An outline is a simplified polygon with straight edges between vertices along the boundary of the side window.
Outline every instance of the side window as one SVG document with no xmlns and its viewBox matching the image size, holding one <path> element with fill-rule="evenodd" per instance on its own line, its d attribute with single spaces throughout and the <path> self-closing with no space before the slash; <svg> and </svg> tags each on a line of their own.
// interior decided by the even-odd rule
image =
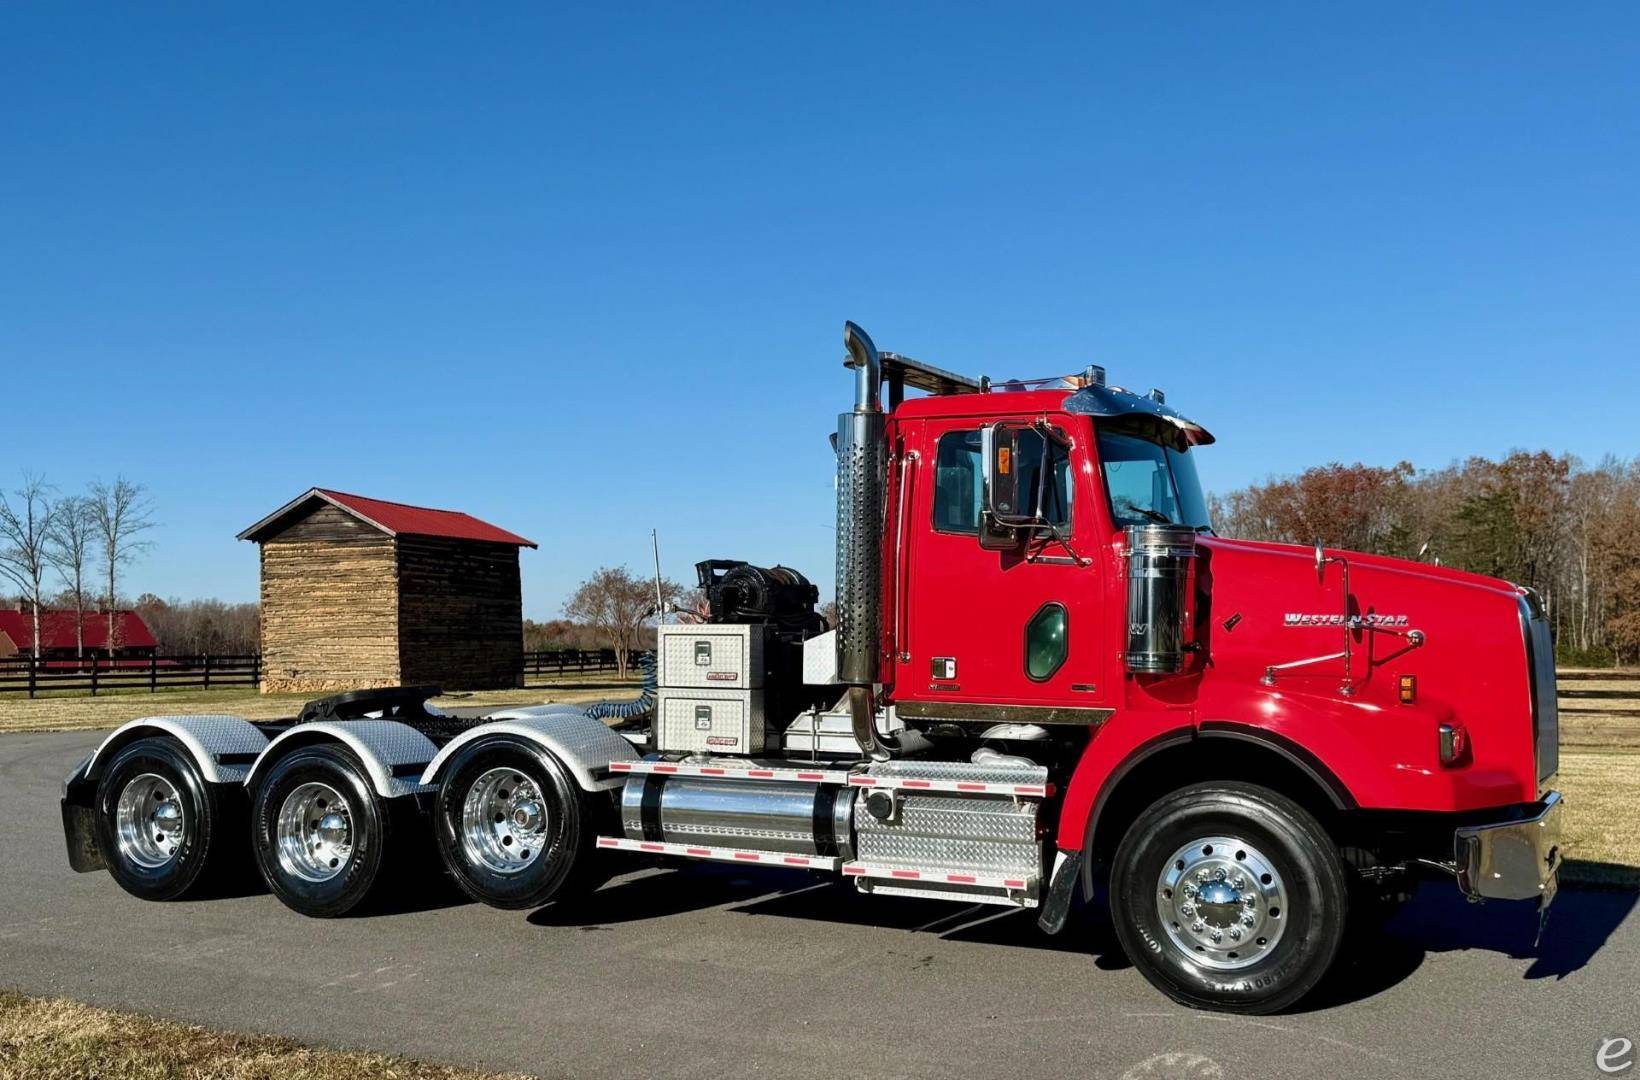
<svg viewBox="0 0 1640 1080">
<path fill-rule="evenodd" d="M 981 507 L 981 457 L 980 434 L 977 430 L 953 431 L 941 436 L 937 445 L 933 499 L 934 527 L 937 531 L 977 534 Z"/>
<path fill-rule="evenodd" d="M 1028 679 L 1039 682 L 1046 681 L 1063 665 L 1068 653 L 1068 612 L 1064 606 L 1056 602 L 1049 602 L 1039 609 L 1026 626 L 1025 645 L 1025 669 Z"/>
</svg>

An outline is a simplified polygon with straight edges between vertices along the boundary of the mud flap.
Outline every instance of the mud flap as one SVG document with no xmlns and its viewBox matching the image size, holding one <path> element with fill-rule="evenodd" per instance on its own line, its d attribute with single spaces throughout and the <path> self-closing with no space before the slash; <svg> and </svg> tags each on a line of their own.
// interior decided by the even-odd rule
<svg viewBox="0 0 1640 1080">
<path fill-rule="evenodd" d="M 1039 909 L 1038 926 L 1045 934 L 1056 935 L 1063 930 L 1068 920 L 1069 912 L 1080 882 L 1083 860 L 1082 851 L 1068 852 L 1060 851 L 1057 856 L 1048 891 Z"/>
<path fill-rule="evenodd" d="M 76 872 L 84 873 L 107 869 L 95 840 L 95 812 L 93 807 L 72 803 L 66 797 L 61 804 L 65 840 L 69 865 Z"/>
</svg>

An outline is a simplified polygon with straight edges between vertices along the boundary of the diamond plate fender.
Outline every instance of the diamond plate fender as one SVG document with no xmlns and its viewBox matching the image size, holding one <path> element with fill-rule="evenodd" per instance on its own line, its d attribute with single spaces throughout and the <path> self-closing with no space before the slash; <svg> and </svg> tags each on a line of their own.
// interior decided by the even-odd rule
<svg viewBox="0 0 1640 1080">
<path fill-rule="evenodd" d="M 608 767 L 612 761 L 637 760 L 641 757 L 628 741 L 610 729 L 605 722 L 581 712 L 559 711 L 540 715 L 531 710 L 517 710 L 511 713 L 498 713 L 490 722 L 465 732 L 439 750 L 421 777 L 422 785 L 436 785 L 446 764 L 457 751 L 474 740 L 494 735 L 507 734 L 534 741 L 551 753 L 569 769 L 580 787 L 590 792 L 621 787 L 626 781 L 625 775 L 609 776 Z"/>
<path fill-rule="evenodd" d="M 179 741 L 199 767 L 203 779 L 209 783 L 240 783 L 246 778 L 253 762 L 268 744 L 268 738 L 261 730 L 242 718 L 228 715 L 196 715 L 192 716 L 158 716 L 139 719 L 123 725 L 103 740 L 77 775 L 94 782 L 106 764 L 121 747 L 136 739 L 152 735 L 168 735 Z"/>
<path fill-rule="evenodd" d="M 326 721 L 295 726 L 282 733 L 270 743 L 256 760 L 245 779 L 246 788 L 254 789 L 275 761 L 289 751 L 306 746 L 340 741 L 356 754 L 364 764 L 374 790 L 384 798 L 396 798 L 430 790 L 418 778 L 435 753 L 435 746 L 426 735 L 401 723 L 389 720 L 358 720 L 354 721 Z"/>
</svg>

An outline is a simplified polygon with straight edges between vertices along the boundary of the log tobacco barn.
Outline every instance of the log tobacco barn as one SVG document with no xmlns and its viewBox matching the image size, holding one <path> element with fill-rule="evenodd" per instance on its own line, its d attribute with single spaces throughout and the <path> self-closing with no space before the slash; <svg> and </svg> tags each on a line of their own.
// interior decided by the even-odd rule
<svg viewBox="0 0 1640 1080">
<path fill-rule="evenodd" d="M 521 685 L 522 621 L 519 550 L 535 543 L 463 513 L 425 508 L 313 488 L 242 532 L 238 538 L 260 544 L 262 692 L 343 690 L 382 686 L 435 684 L 451 689 L 488 689 Z"/>
</svg>

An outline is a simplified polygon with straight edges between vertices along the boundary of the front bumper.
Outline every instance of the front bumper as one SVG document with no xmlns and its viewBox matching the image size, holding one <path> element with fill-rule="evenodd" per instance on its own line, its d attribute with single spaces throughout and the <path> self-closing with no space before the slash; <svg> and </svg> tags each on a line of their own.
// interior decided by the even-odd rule
<svg viewBox="0 0 1640 1080">
<path fill-rule="evenodd" d="M 1556 896 L 1561 858 L 1563 800 L 1558 792 L 1551 792 L 1540 802 L 1529 806 L 1523 816 L 1505 822 L 1464 826 L 1455 830 L 1455 859 L 1458 885 L 1470 899 L 1538 900 L 1540 908 L 1546 908 Z"/>
</svg>

